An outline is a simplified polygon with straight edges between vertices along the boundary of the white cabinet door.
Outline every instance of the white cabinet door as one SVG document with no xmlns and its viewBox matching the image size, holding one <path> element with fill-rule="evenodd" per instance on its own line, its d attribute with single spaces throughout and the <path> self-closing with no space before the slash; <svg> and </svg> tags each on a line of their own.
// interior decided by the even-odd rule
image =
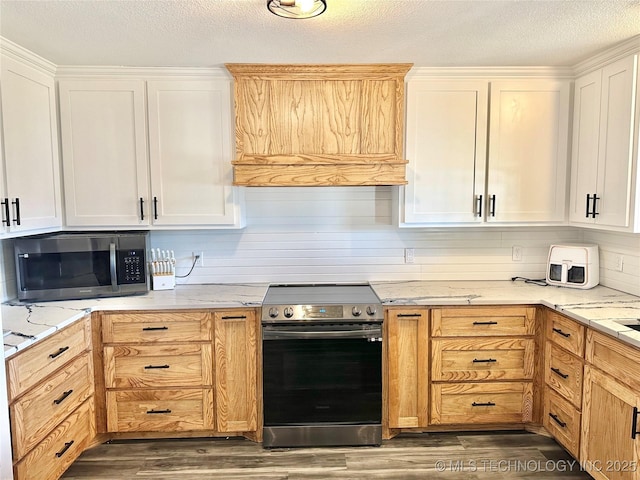
<svg viewBox="0 0 640 480">
<path fill-rule="evenodd" d="M 403 222 L 407 224 L 427 223 L 432 224 L 483 223 L 483 201 L 485 177 L 488 82 L 464 80 L 410 80 L 407 86 L 407 130 L 406 153 L 409 163 L 407 169 L 408 183 L 404 190 L 403 208 L 404 214 Z"/>
<path fill-rule="evenodd" d="M 238 205 L 235 197 L 236 191 L 232 185 L 232 174 L 231 161 L 233 157 L 231 97 L 231 82 L 226 79 L 205 80 L 160 80 L 147 82 L 148 96 L 149 144 L 154 225 L 192 226 L 232 226 L 238 223 Z"/>
<path fill-rule="evenodd" d="M 145 85 L 143 80 L 82 80 L 59 80 L 62 152 L 65 192 L 66 222 L 69 227 L 100 227 L 145 226 L 150 224 L 150 211 L 149 196 L 145 96 Z"/>
<path fill-rule="evenodd" d="M 27 232 L 57 228 L 62 225 L 60 190 L 60 181 L 55 100 L 55 84 L 52 76 L 7 57 L 3 56 L 0 76 L 1 82 L 1 98 L 3 122 L 5 195 L 2 199 L 3 228 L 5 232 Z"/>
<path fill-rule="evenodd" d="M 574 100 L 574 125 L 572 160 L 571 205 L 570 220 L 572 224 L 618 230 L 634 230 L 632 215 L 637 199 L 636 186 L 634 180 L 634 140 L 637 133 L 634 126 L 637 79 L 637 55 L 631 55 L 577 79 Z"/>
<path fill-rule="evenodd" d="M 528 223 L 561 223 L 565 221 L 566 209 L 566 198 L 569 97 L 569 81 L 538 79 L 522 81 L 497 81 L 491 83 L 491 92 L 489 130 L 489 146 L 487 184 L 487 222 Z"/>
</svg>

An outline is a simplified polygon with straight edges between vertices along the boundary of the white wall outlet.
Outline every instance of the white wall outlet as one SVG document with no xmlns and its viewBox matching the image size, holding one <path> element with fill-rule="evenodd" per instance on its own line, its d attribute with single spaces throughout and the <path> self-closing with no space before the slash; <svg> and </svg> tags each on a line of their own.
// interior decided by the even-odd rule
<svg viewBox="0 0 640 480">
<path fill-rule="evenodd" d="M 512 261 L 522 261 L 522 251 L 524 249 L 520 246 L 513 246 L 512 249 Z"/>
<path fill-rule="evenodd" d="M 202 251 L 198 251 L 200 252 L 192 252 L 192 263 L 196 265 L 197 266 L 203 266 L 204 264 L 204 255 Z M 197 256 L 197 261 L 196 259 Z"/>
<path fill-rule="evenodd" d="M 410 264 L 414 263 L 415 259 L 415 252 L 413 248 L 405 248 L 404 252 L 405 262 L 405 263 Z"/>
<path fill-rule="evenodd" d="M 623 270 L 624 261 L 624 257 L 621 255 L 616 255 L 616 260 L 615 267 L 616 271 L 622 272 Z"/>
</svg>

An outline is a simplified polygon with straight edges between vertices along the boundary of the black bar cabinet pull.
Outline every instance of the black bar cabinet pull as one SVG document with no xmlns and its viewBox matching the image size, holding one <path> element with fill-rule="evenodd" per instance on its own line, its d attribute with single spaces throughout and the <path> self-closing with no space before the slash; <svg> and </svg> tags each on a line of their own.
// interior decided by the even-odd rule
<svg viewBox="0 0 640 480">
<path fill-rule="evenodd" d="M 563 378 L 564 379 L 566 379 L 570 376 L 567 374 L 562 373 L 560 369 L 559 368 L 551 367 L 551 371 L 552 371 L 557 375 Z"/>
<path fill-rule="evenodd" d="M 169 369 L 170 367 L 171 366 L 164 364 L 166 365 L 149 365 L 144 367 L 144 369 Z"/>
<path fill-rule="evenodd" d="M 154 210 L 154 219 L 158 220 L 158 210 L 157 205 L 158 207 L 158 201 L 157 197 L 154 196 L 153 198 Z"/>
<path fill-rule="evenodd" d="M 240 315 L 236 316 L 222 316 L 221 318 L 224 320 L 241 319 L 245 319 L 247 318 L 246 315 Z"/>
<path fill-rule="evenodd" d="M 498 361 L 495 359 L 490 358 L 488 359 L 473 359 L 473 363 L 494 363 Z"/>
<path fill-rule="evenodd" d="M 64 445 L 63 449 L 56 453 L 55 456 L 59 458 L 63 456 L 66 452 L 74 443 L 73 439 L 72 441 L 68 442 L 65 442 Z"/>
<path fill-rule="evenodd" d="M 0 203 L 4 208 L 4 217 L 2 220 L 2 224 L 7 225 L 5 226 L 10 226 L 11 221 L 10 220 L 9 202 L 8 198 L 5 197 Z"/>
<path fill-rule="evenodd" d="M 396 316 L 400 318 L 402 317 L 404 318 L 411 317 L 420 317 L 423 315 L 420 313 L 407 313 L 405 314 L 401 313 Z"/>
<path fill-rule="evenodd" d="M 496 321 L 475 321 L 474 320 L 473 325 L 496 325 L 499 323 Z"/>
<path fill-rule="evenodd" d="M 566 338 L 568 338 L 572 335 L 570 333 L 566 333 L 561 330 L 561 329 L 553 327 L 555 328 L 551 329 L 556 333 L 557 333 L 562 336 Z"/>
<path fill-rule="evenodd" d="M 155 410 L 154 409 L 146 411 L 146 414 L 167 414 L 171 413 L 171 411 L 170 409 L 160 410 Z"/>
<path fill-rule="evenodd" d="M 17 196 L 14 201 L 10 202 L 15 206 L 14 212 L 15 214 L 15 217 L 13 221 L 17 226 L 21 225 L 20 206 L 20 200 Z"/>
<path fill-rule="evenodd" d="M 549 413 L 549 415 L 560 427 L 565 428 L 567 424 L 564 422 L 560 420 L 558 416 L 552 413 Z"/>
<path fill-rule="evenodd" d="M 52 402 L 57 405 L 58 405 L 62 403 L 67 397 L 73 393 L 73 389 L 70 390 L 66 391 L 65 391 L 60 398 L 57 399 Z"/>
<path fill-rule="evenodd" d="M 49 355 L 49 358 L 54 359 L 69 349 L 69 346 L 65 346 L 67 347 L 62 347 L 56 352 Z"/>
<path fill-rule="evenodd" d="M 636 436 L 636 435 L 640 434 L 637 430 L 638 418 L 639 409 L 636 407 L 633 408 L 632 429 L 631 438 L 635 440 Z"/>
<path fill-rule="evenodd" d="M 480 403 L 478 402 L 473 402 L 472 405 L 474 407 L 480 407 L 484 406 L 489 407 L 495 406 L 497 405 L 493 402 Z"/>
<path fill-rule="evenodd" d="M 496 198 L 496 196 L 495 194 L 490 196 L 490 216 L 495 217 Z"/>
<path fill-rule="evenodd" d="M 140 219 L 143 220 L 144 220 L 144 200 L 141 196 L 139 199 L 140 211 Z"/>
<path fill-rule="evenodd" d="M 481 193 L 478 197 L 478 204 L 477 211 L 478 211 L 477 215 L 478 217 L 482 217 L 482 210 L 483 200 L 483 196 Z"/>
<path fill-rule="evenodd" d="M 145 327 L 141 329 L 144 331 L 154 331 L 167 330 L 170 328 L 166 326 L 162 326 L 160 327 Z"/>
<path fill-rule="evenodd" d="M 594 193 L 593 196 L 593 203 L 592 214 L 592 218 L 596 218 L 596 215 L 599 215 L 599 212 L 597 212 L 597 200 L 601 199 Z"/>
<path fill-rule="evenodd" d="M 592 195 L 588 194 L 586 196 L 586 210 L 585 217 L 588 219 L 591 213 L 590 210 L 591 196 Z"/>
</svg>

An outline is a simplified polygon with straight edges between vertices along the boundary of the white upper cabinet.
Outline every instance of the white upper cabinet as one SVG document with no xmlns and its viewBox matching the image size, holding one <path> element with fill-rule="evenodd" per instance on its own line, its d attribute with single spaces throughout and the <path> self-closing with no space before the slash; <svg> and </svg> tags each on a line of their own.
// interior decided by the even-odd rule
<svg viewBox="0 0 640 480">
<path fill-rule="evenodd" d="M 406 156 L 409 160 L 407 171 L 408 183 L 404 189 L 404 224 L 440 224 L 481 223 L 485 183 L 488 90 L 488 81 L 452 80 L 436 80 L 416 79 L 409 82 L 407 86 Z"/>
<path fill-rule="evenodd" d="M 231 164 L 233 147 L 230 80 L 225 78 L 193 80 L 164 79 L 151 80 L 126 78 L 92 79 L 61 79 L 59 83 L 63 165 L 67 221 L 68 227 L 180 228 L 235 228 L 243 226 L 237 189 L 233 188 Z"/>
<path fill-rule="evenodd" d="M 487 182 L 487 221 L 499 223 L 520 223 L 559 224 L 566 221 L 566 207 L 570 86 L 569 81 L 537 79 L 523 81 L 492 81 L 491 88 L 488 167 Z"/>
<path fill-rule="evenodd" d="M 408 181 L 401 203 L 401 226 L 516 224 L 561 224 L 566 222 L 566 203 L 568 152 L 569 81 L 540 79 L 497 81 L 444 79 L 440 80 L 413 77 L 407 84 L 407 135 Z"/>
<path fill-rule="evenodd" d="M 52 75 L 2 54 L 0 77 L 1 104 L 2 110 L 3 166 L 0 182 L 2 225 L 1 232 L 5 234 L 22 233 L 36 233 L 58 229 L 62 225 L 59 163 L 54 79 Z"/>
<path fill-rule="evenodd" d="M 637 114 L 634 108 L 637 100 L 637 55 L 631 55 L 577 79 L 575 85 L 570 213 L 570 222 L 575 225 L 624 231 L 639 231 L 640 225 L 632 219 L 638 208 L 638 196 L 636 188 L 634 144 L 637 140 L 638 127 L 634 122 Z"/>
<path fill-rule="evenodd" d="M 231 86 L 228 80 L 178 80 L 148 81 L 148 92 L 149 147 L 154 225 L 235 225 L 239 223 L 236 194 L 237 189 L 232 187 L 233 175 L 231 161 L 233 154 L 233 141 L 231 129 Z"/>
<path fill-rule="evenodd" d="M 59 87 L 63 174 L 64 178 L 66 224 L 70 227 L 89 227 L 148 226 L 150 222 L 146 128 L 145 115 L 145 86 L 142 80 L 59 80 Z"/>
</svg>

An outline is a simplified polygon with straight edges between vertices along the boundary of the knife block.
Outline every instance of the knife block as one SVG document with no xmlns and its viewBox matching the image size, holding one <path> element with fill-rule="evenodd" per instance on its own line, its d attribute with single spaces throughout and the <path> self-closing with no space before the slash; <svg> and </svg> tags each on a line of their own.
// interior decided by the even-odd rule
<svg viewBox="0 0 640 480">
<path fill-rule="evenodd" d="M 152 290 L 169 290 L 175 288 L 175 273 L 155 273 L 151 275 L 152 285 Z"/>
</svg>

